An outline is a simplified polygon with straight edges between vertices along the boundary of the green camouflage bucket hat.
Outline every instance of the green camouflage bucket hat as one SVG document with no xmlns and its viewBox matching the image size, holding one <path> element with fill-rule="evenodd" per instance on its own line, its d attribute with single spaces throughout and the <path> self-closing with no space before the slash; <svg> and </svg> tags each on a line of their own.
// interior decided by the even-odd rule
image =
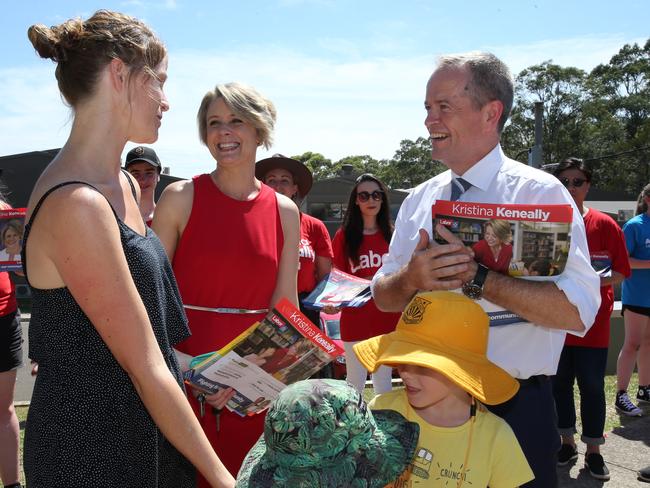
<svg viewBox="0 0 650 488">
<path fill-rule="evenodd" d="M 324 379 L 298 381 L 284 389 L 272 404 L 266 416 L 264 434 L 247 455 L 237 477 L 236 488 L 278 487 L 287 488 L 380 488 L 397 479 L 410 463 L 415 451 L 419 434 L 419 425 L 406 420 L 401 414 L 388 410 L 370 411 L 362 397 L 355 389 L 343 381 Z"/>
</svg>

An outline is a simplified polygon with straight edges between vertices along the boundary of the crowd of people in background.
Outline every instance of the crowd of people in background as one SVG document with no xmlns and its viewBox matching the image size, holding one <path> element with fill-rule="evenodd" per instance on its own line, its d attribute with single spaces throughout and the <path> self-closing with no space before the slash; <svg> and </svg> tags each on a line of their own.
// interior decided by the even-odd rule
<svg viewBox="0 0 650 488">
<path fill-rule="evenodd" d="M 610 479 L 603 457 L 605 406 L 604 382 L 614 284 L 621 283 L 626 339 L 619 356 L 615 409 L 628 416 L 643 414 L 626 392 L 636 363 L 640 374 L 636 400 L 650 402 L 650 184 L 639 195 L 637 215 L 620 228 L 610 217 L 584 205 L 593 177 L 584 161 L 570 157 L 549 173 L 519 163 L 504 155 L 499 141 L 513 102 L 513 79 L 506 65 L 490 52 L 442 56 L 425 86 L 425 123 L 432 145 L 432 155 L 449 169 L 412 189 L 392 223 L 387 187 L 373 175 L 363 174 L 354 181 L 342 222 L 332 241 L 323 223 L 298 209 L 314 180 L 305 164 L 280 154 L 257 161 L 258 147 L 271 148 L 277 113 L 274 104 L 254 88 L 237 82 L 218 84 L 201 100 L 197 114 L 198 133 L 216 163 L 212 171 L 168 185 L 155 202 L 162 166 L 153 148 L 140 145 L 129 151 L 122 169 L 121 155 L 127 142 L 153 145 L 169 103 L 164 92 L 168 60 L 164 44 L 141 20 L 103 9 L 85 20 L 73 19 L 56 26 L 32 25 L 27 35 L 40 57 L 54 60 L 60 92 L 75 113 L 68 141 L 37 181 L 28 205 L 25 229 L 4 226 L 3 251 L 22 261 L 25 278 L 33 291 L 28 354 L 39 366 L 25 431 L 24 470 L 28 486 L 256 487 L 443 486 L 556 487 L 557 467 L 578 459 L 573 382 L 579 383 L 586 470 L 596 479 Z M 310 380 L 287 387 L 265 413 L 242 417 L 224 408 L 235 393 L 231 387 L 209 396 L 185 387 L 182 377 L 193 357 L 223 348 L 285 297 L 318 325 L 320 316 L 301 302 L 334 267 L 372 282 L 373 299 L 360 308 L 324 309 L 329 313 L 340 313 L 341 337 L 345 347 L 348 385 L 330 380 Z M 516 204 L 571 205 L 573 212 L 567 266 L 561 274 L 542 273 L 535 279 L 514 278 L 505 273 L 513 253 L 509 222 L 491 219 L 484 225 L 482 241 L 470 248 L 441 223 L 433 228 L 431 206 L 437 200 Z M 6 487 L 19 487 L 19 427 L 12 401 L 16 372 L 21 363 L 20 321 L 12 278 L 0 272 L 0 475 Z M 490 328 L 490 305 L 517 314 L 515 323 Z M 605 253 L 612 262 L 608 273 L 596 273 L 589 256 Z M 370 373 L 376 398 L 367 406 L 362 395 Z M 449 467 L 434 480 L 432 459 Z M 392 392 L 393 368 L 405 387 Z M 642 469 L 638 477 L 650 482 L 650 469 Z M 70 239 L 69 229 L 84 229 Z"/>
</svg>

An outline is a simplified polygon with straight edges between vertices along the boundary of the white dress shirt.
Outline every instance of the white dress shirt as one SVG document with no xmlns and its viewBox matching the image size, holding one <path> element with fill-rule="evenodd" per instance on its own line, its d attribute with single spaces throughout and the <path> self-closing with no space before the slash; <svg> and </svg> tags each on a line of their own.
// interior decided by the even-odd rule
<svg viewBox="0 0 650 488">
<path fill-rule="evenodd" d="M 588 329 L 574 335 L 583 336 L 593 323 L 600 304 L 600 283 L 598 275 L 591 267 L 583 220 L 572 198 L 564 186 L 552 175 L 508 158 L 504 154 L 499 144 L 461 177 L 473 186 L 461 195 L 459 201 L 486 203 L 531 204 L 571 204 L 573 208 L 570 248 L 565 269 L 560 275 L 536 279 L 554 281 L 578 310 L 582 321 Z M 527 322 L 519 322 L 514 324 L 491 327 L 488 346 L 488 358 L 517 378 L 525 379 L 535 375 L 554 375 L 564 343 L 565 331 L 543 327 Z M 432 239 L 432 206 L 437 199 L 450 200 L 452 171 L 447 171 L 421 184 L 412 191 L 402 204 L 398 214 L 388 256 L 383 260 L 383 265 L 373 278 L 373 284 L 382 276 L 393 274 L 408 263 L 419 239 L 419 228 L 425 229 Z M 553 303 L 539 303 L 539 307 L 552 307 Z"/>
</svg>

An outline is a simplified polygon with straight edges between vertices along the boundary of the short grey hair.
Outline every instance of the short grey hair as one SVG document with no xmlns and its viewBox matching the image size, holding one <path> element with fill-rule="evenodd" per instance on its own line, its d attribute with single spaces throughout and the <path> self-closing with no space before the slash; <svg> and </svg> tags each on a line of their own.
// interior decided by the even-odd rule
<svg viewBox="0 0 650 488">
<path fill-rule="evenodd" d="M 477 108 L 482 108 L 487 102 L 497 100 L 503 104 L 503 112 L 499 120 L 498 132 L 501 133 L 510 114 L 512 108 L 514 95 L 514 84 L 510 70 L 503 62 L 492 53 L 475 51 L 466 53 L 439 56 L 436 70 L 451 69 L 466 69 L 470 72 L 469 95 Z"/>
<path fill-rule="evenodd" d="M 272 136 L 277 114 L 274 104 L 258 92 L 255 88 L 236 82 L 231 82 L 224 84 L 218 84 L 215 89 L 206 93 L 200 105 L 197 115 L 197 119 L 199 130 L 199 135 L 202 142 L 207 145 L 207 122 L 206 118 L 208 109 L 212 102 L 222 97 L 225 103 L 236 116 L 249 123 L 256 129 L 259 141 L 268 150 L 272 145 Z"/>
</svg>

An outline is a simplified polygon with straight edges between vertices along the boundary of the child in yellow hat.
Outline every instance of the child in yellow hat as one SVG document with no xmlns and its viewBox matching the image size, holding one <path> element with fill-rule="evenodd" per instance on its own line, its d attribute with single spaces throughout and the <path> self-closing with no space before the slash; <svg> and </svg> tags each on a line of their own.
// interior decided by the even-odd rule
<svg viewBox="0 0 650 488">
<path fill-rule="evenodd" d="M 416 295 L 405 309 L 394 332 L 372 338 L 354 345 L 354 351 L 361 362 L 370 372 L 382 365 L 396 366 L 405 388 L 376 396 L 369 405 L 373 410 L 396 410 L 407 419 L 420 425 L 420 435 L 415 456 L 409 468 L 393 486 L 401 488 L 440 487 L 513 488 L 532 480 L 534 476 L 515 436 L 505 421 L 488 411 L 482 404 L 500 404 L 514 396 L 519 387 L 518 381 L 486 358 L 489 319 L 480 306 L 463 295 L 450 292 L 429 292 Z"/>
</svg>

